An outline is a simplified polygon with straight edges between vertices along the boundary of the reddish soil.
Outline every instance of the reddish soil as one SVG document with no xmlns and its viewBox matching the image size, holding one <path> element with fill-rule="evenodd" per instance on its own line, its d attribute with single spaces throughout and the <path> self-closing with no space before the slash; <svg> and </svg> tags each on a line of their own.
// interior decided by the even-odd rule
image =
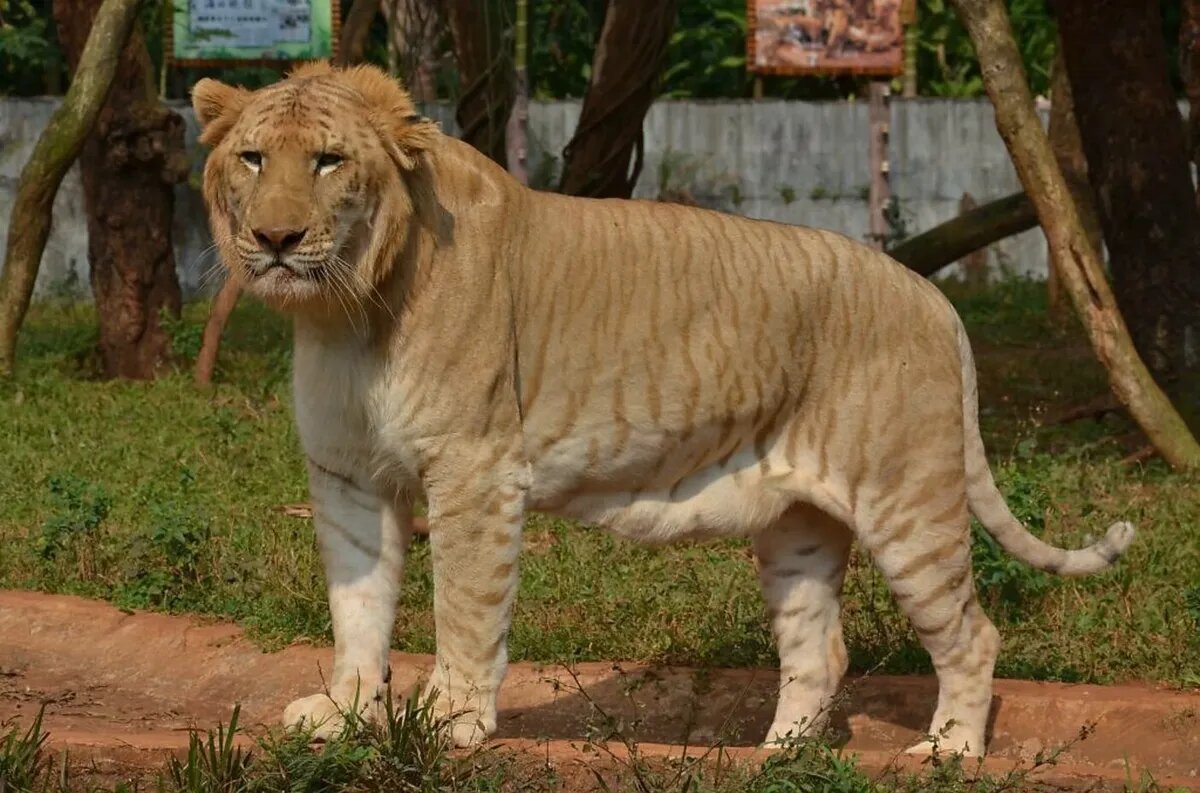
<svg viewBox="0 0 1200 793">
<path fill-rule="evenodd" d="M 276 724 L 286 702 L 319 689 L 322 672 L 331 669 L 331 647 L 294 646 L 273 654 L 260 651 L 236 627 L 177 616 L 127 612 L 80 598 L 0 591 L 0 720 L 31 718 L 43 702 L 52 747 L 69 749 L 72 757 L 125 766 L 158 764 L 164 754 L 186 747 L 189 727 L 209 728 L 226 721 L 235 702 L 242 705 L 242 724 L 252 732 Z M 771 670 L 697 670 L 591 663 L 574 667 L 575 679 L 564 669 L 514 663 L 501 694 L 500 730 L 495 742 L 563 766 L 588 761 L 597 755 L 582 748 L 597 706 L 623 722 L 625 732 L 647 758 L 681 754 L 685 742 L 694 756 L 719 739 L 730 757 L 752 759 L 773 713 L 776 673 Z M 1028 765 L 1035 753 L 1073 741 L 1085 725 L 1094 724 L 1094 732 L 1036 778 L 1073 787 L 1104 789 L 1149 770 L 1160 784 L 1200 790 L 1200 694 L 1146 686 L 1087 686 L 998 680 L 996 685 L 987 769 L 999 772 L 1019 763 Z M 926 728 L 936 696 L 932 678 L 873 677 L 849 681 L 849 696 L 836 721 L 866 768 L 884 768 Z M 400 693 L 419 685 L 431 664 L 429 656 L 393 655 L 394 686 Z"/>
</svg>

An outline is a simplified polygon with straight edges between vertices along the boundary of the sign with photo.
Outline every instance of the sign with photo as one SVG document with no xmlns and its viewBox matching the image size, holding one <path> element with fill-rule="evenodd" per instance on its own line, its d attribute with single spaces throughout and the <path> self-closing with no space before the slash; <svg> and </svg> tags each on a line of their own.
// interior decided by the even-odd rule
<svg viewBox="0 0 1200 793">
<path fill-rule="evenodd" d="M 291 62 L 335 57 L 340 20 L 339 0 L 174 0 L 172 20 L 168 28 L 171 60 L 175 65 L 188 66 L 231 65 L 240 63 Z"/>
<path fill-rule="evenodd" d="M 903 73 L 904 18 L 904 0 L 748 0 L 748 71 L 764 74 L 791 75 L 818 74 L 858 74 L 880 76 L 894 76 Z"/>
</svg>

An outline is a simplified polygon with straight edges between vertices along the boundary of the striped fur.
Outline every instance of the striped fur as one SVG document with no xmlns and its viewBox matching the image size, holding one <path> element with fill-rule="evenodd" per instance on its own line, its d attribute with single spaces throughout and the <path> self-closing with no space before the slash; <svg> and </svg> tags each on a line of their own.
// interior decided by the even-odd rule
<svg viewBox="0 0 1200 793">
<path fill-rule="evenodd" d="M 847 667 L 838 605 L 850 543 L 856 539 L 873 557 L 933 658 L 941 687 L 931 732 L 950 726 L 941 745 L 981 753 L 999 635 L 976 601 L 970 572 L 969 513 L 973 512 L 1006 549 L 1035 567 L 1073 576 L 1110 567 L 1133 539 L 1130 525 L 1118 522 L 1093 546 L 1068 552 L 1035 539 L 1012 517 L 989 472 L 978 428 L 974 366 L 962 324 L 939 290 L 885 256 L 836 234 L 654 202 L 580 199 L 526 190 L 478 153 L 417 117 L 403 89 L 371 67 L 339 71 L 317 63 L 253 94 L 206 80 L 196 85 L 193 100 L 211 152 L 203 186 L 215 239 L 230 276 L 295 320 L 295 411 L 305 452 L 333 619 L 336 660 L 330 693 L 293 702 L 284 720 L 336 726 L 334 707 L 359 695 L 374 708 L 388 676 L 386 657 L 414 497 L 428 502 L 434 574 L 437 665 L 430 681 L 459 746 L 480 741 L 496 727 L 496 693 L 503 679 L 523 517 L 528 509 L 561 514 L 646 542 L 751 536 L 781 658 L 781 695 L 768 741 L 819 723 Z M 253 234 L 269 228 L 306 231 L 298 245 L 275 262 Z"/>
</svg>

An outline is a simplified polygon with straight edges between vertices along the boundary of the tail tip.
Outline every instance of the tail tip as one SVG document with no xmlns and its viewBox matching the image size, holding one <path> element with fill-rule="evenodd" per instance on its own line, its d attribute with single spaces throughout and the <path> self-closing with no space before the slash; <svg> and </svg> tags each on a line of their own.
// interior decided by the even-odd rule
<svg viewBox="0 0 1200 793">
<path fill-rule="evenodd" d="M 1105 557 L 1110 564 L 1115 562 L 1118 558 L 1122 556 L 1132 543 L 1136 533 L 1132 523 L 1121 521 L 1111 525 L 1107 530 L 1103 543 Z"/>
</svg>

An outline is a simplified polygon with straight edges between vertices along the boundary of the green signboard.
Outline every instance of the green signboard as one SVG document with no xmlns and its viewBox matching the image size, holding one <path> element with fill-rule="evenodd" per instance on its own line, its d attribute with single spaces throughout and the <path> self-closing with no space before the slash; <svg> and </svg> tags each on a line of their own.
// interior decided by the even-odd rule
<svg viewBox="0 0 1200 793">
<path fill-rule="evenodd" d="M 337 36 L 340 25 L 339 0 L 173 0 L 173 15 L 168 31 L 171 59 L 176 65 L 226 65 L 251 62 L 289 62 L 333 58 L 336 54 Z"/>
</svg>

